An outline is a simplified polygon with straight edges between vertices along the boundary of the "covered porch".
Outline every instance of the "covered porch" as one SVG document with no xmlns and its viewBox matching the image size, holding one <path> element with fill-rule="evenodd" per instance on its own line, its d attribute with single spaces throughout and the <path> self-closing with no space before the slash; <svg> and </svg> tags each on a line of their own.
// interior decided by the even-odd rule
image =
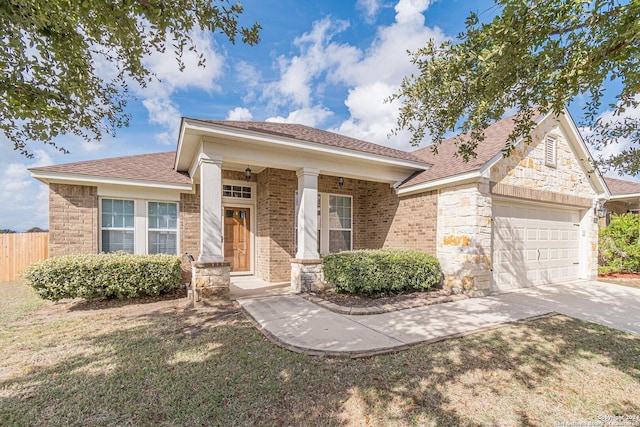
<svg viewBox="0 0 640 427">
<path fill-rule="evenodd" d="M 176 170 L 187 172 L 196 184 L 200 207 L 200 249 L 194 271 L 196 287 L 229 288 L 233 278 L 244 275 L 269 283 L 288 283 L 293 291 L 313 289 L 321 284 L 321 254 L 343 250 L 384 247 L 388 241 L 390 230 L 396 221 L 398 202 L 395 186 L 416 172 L 428 168 L 426 164 L 401 151 L 397 158 L 302 140 L 294 135 L 273 135 L 247 126 L 235 127 L 223 123 L 183 119 L 176 160 Z"/>
</svg>

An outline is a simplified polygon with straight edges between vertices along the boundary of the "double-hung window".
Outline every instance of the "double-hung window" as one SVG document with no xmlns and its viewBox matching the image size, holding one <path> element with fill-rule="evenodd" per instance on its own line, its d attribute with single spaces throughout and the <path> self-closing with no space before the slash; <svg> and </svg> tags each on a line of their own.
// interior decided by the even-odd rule
<svg viewBox="0 0 640 427">
<path fill-rule="evenodd" d="M 155 254 L 159 253 L 177 255 L 177 203 L 152 202 L 148 202 L 148 254 Z"/>
<path fill-rule="evenodd" d="M 135 238 L 134 228 L 135 218 L 134 200 L 102 199 L 101 222 L 102 236 L 102 252 L 110 252 L 123 251 L 134 254 L 135 248 L 134 242 Z"/>
<path fill-rule="evenodd" d="M 329 195 L 328 217 L 329 229 L 329 247 L 328 249 L 330 253 L 351 250 L 352 244 L 352 201 L 351 196 Z"/>
<path fill-rule="evenodd" d="M 108 199 L 104 197 L 101 201 L 101 252 L 109 252 L 124 251 L 129 253 L 146 254 L 155 254 L 159 253 L 177 255 L 178 251 L 177 225 L 178 221 L 178 204 L 174 202 L 153 202 L 139 199 L 133 200 Z"/>
<path fill-rule="evenodd" d="M 317 216 L 318 232 L 317 236 L 318 244 L 318 252 L 322 254 L 338 252 L 352 249 L 352 196 L 338 195 L 323 193 L 318 193 Z M 295 201 L 296 221 L 295 237 L 297 249 L 297 215 L 299 204 L 298 195 L 296 191 Z"/>
</svg>

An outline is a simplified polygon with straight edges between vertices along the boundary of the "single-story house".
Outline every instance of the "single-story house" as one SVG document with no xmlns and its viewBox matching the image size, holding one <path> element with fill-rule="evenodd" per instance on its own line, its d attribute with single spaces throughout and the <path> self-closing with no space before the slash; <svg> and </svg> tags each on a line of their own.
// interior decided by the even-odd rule
<svg viewBox="0 0 640 427">
<path fill-rule="evenodd" d="M 442 265 L 445 286 L 474 295 L 480 295 L 553 282 L 595 278 L 597 274 L 597 203 L 610 195 L 600 174 L 592 170 L 590 154 L 569 114 L 538 116 L 531 143 L 520 140 L 507 158 L 501 152 L 514 125 L 513 118 L 502 119 L 489 127 L 474 159 L 466 163 L 457 156 L 454 139 L 444 141 L 435 156 L 428 146 L 414 151 L 399 150 L 297 124 L 208 120 L 182 118 L 176 151 L 30 168 L 32 176 L 50 186 L 50 254 L 93 253 L 121 250 L 138 253 L 194 254 L 195 286 L 228 286 L 230 275 L 252 275 L 271 283 L 289 282 L 296 291 L 321 286 L 321 255 L 350 249 L 401 248 L 416 249 L 435 255 Z"/>
<path fill-rule="evenodd" d="M 610 214 L 622 214 L 630 212 L 638 214 L 640 211 L 640 183 L 631 181 L 607 177 L 604 180 L 610 192 L 610 196 L 605 205 L 606 211 L 606 218 L 603 225 L 608 225 L 610 221 Z"/>
</svg>

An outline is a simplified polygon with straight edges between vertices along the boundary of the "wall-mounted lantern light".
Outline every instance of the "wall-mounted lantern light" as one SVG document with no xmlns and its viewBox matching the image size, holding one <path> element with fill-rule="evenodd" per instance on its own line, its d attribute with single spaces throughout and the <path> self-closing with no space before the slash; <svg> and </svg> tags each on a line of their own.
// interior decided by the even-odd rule
<svg viewBox="0 0 640 427">
<path fill-rule="evenodd" d="M 595 208 L 594 209 L 594 214 L 598 216 L 597 217 L 601 218 L 605 218 L 607 213 L 607 209 L 605 205 L 605 201 L 598 201 Z"/>
<path fill-rule="evenodd" d="M 344 179 L 343 177 L 339 177 L 338 179 L 338 183 L 341 188 L 344 184 Z"/>
<path fill-rule="evenodd" d="M 246 181 L 250 181 L 251 177 L 251 172 L 252 172 L 250 168 L 248 166 L 245 170 L 245 179 Z"/>
</svg>

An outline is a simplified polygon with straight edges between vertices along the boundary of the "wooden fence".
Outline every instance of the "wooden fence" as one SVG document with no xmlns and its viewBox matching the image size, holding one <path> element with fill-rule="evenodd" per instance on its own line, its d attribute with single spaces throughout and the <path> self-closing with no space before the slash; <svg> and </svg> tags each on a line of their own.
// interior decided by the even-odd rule
<svg viewBox="0 0 640 427">
<path fill-rule="evenodd" d="M 0 234 L 0 282 L 18 280 L 20 279 L 20 273 L 23 268 L 39 260 L 48 258 L 49 254 L 49 233 L 44 232 L 40 233 L 12 233 Z"/>
</svg>

